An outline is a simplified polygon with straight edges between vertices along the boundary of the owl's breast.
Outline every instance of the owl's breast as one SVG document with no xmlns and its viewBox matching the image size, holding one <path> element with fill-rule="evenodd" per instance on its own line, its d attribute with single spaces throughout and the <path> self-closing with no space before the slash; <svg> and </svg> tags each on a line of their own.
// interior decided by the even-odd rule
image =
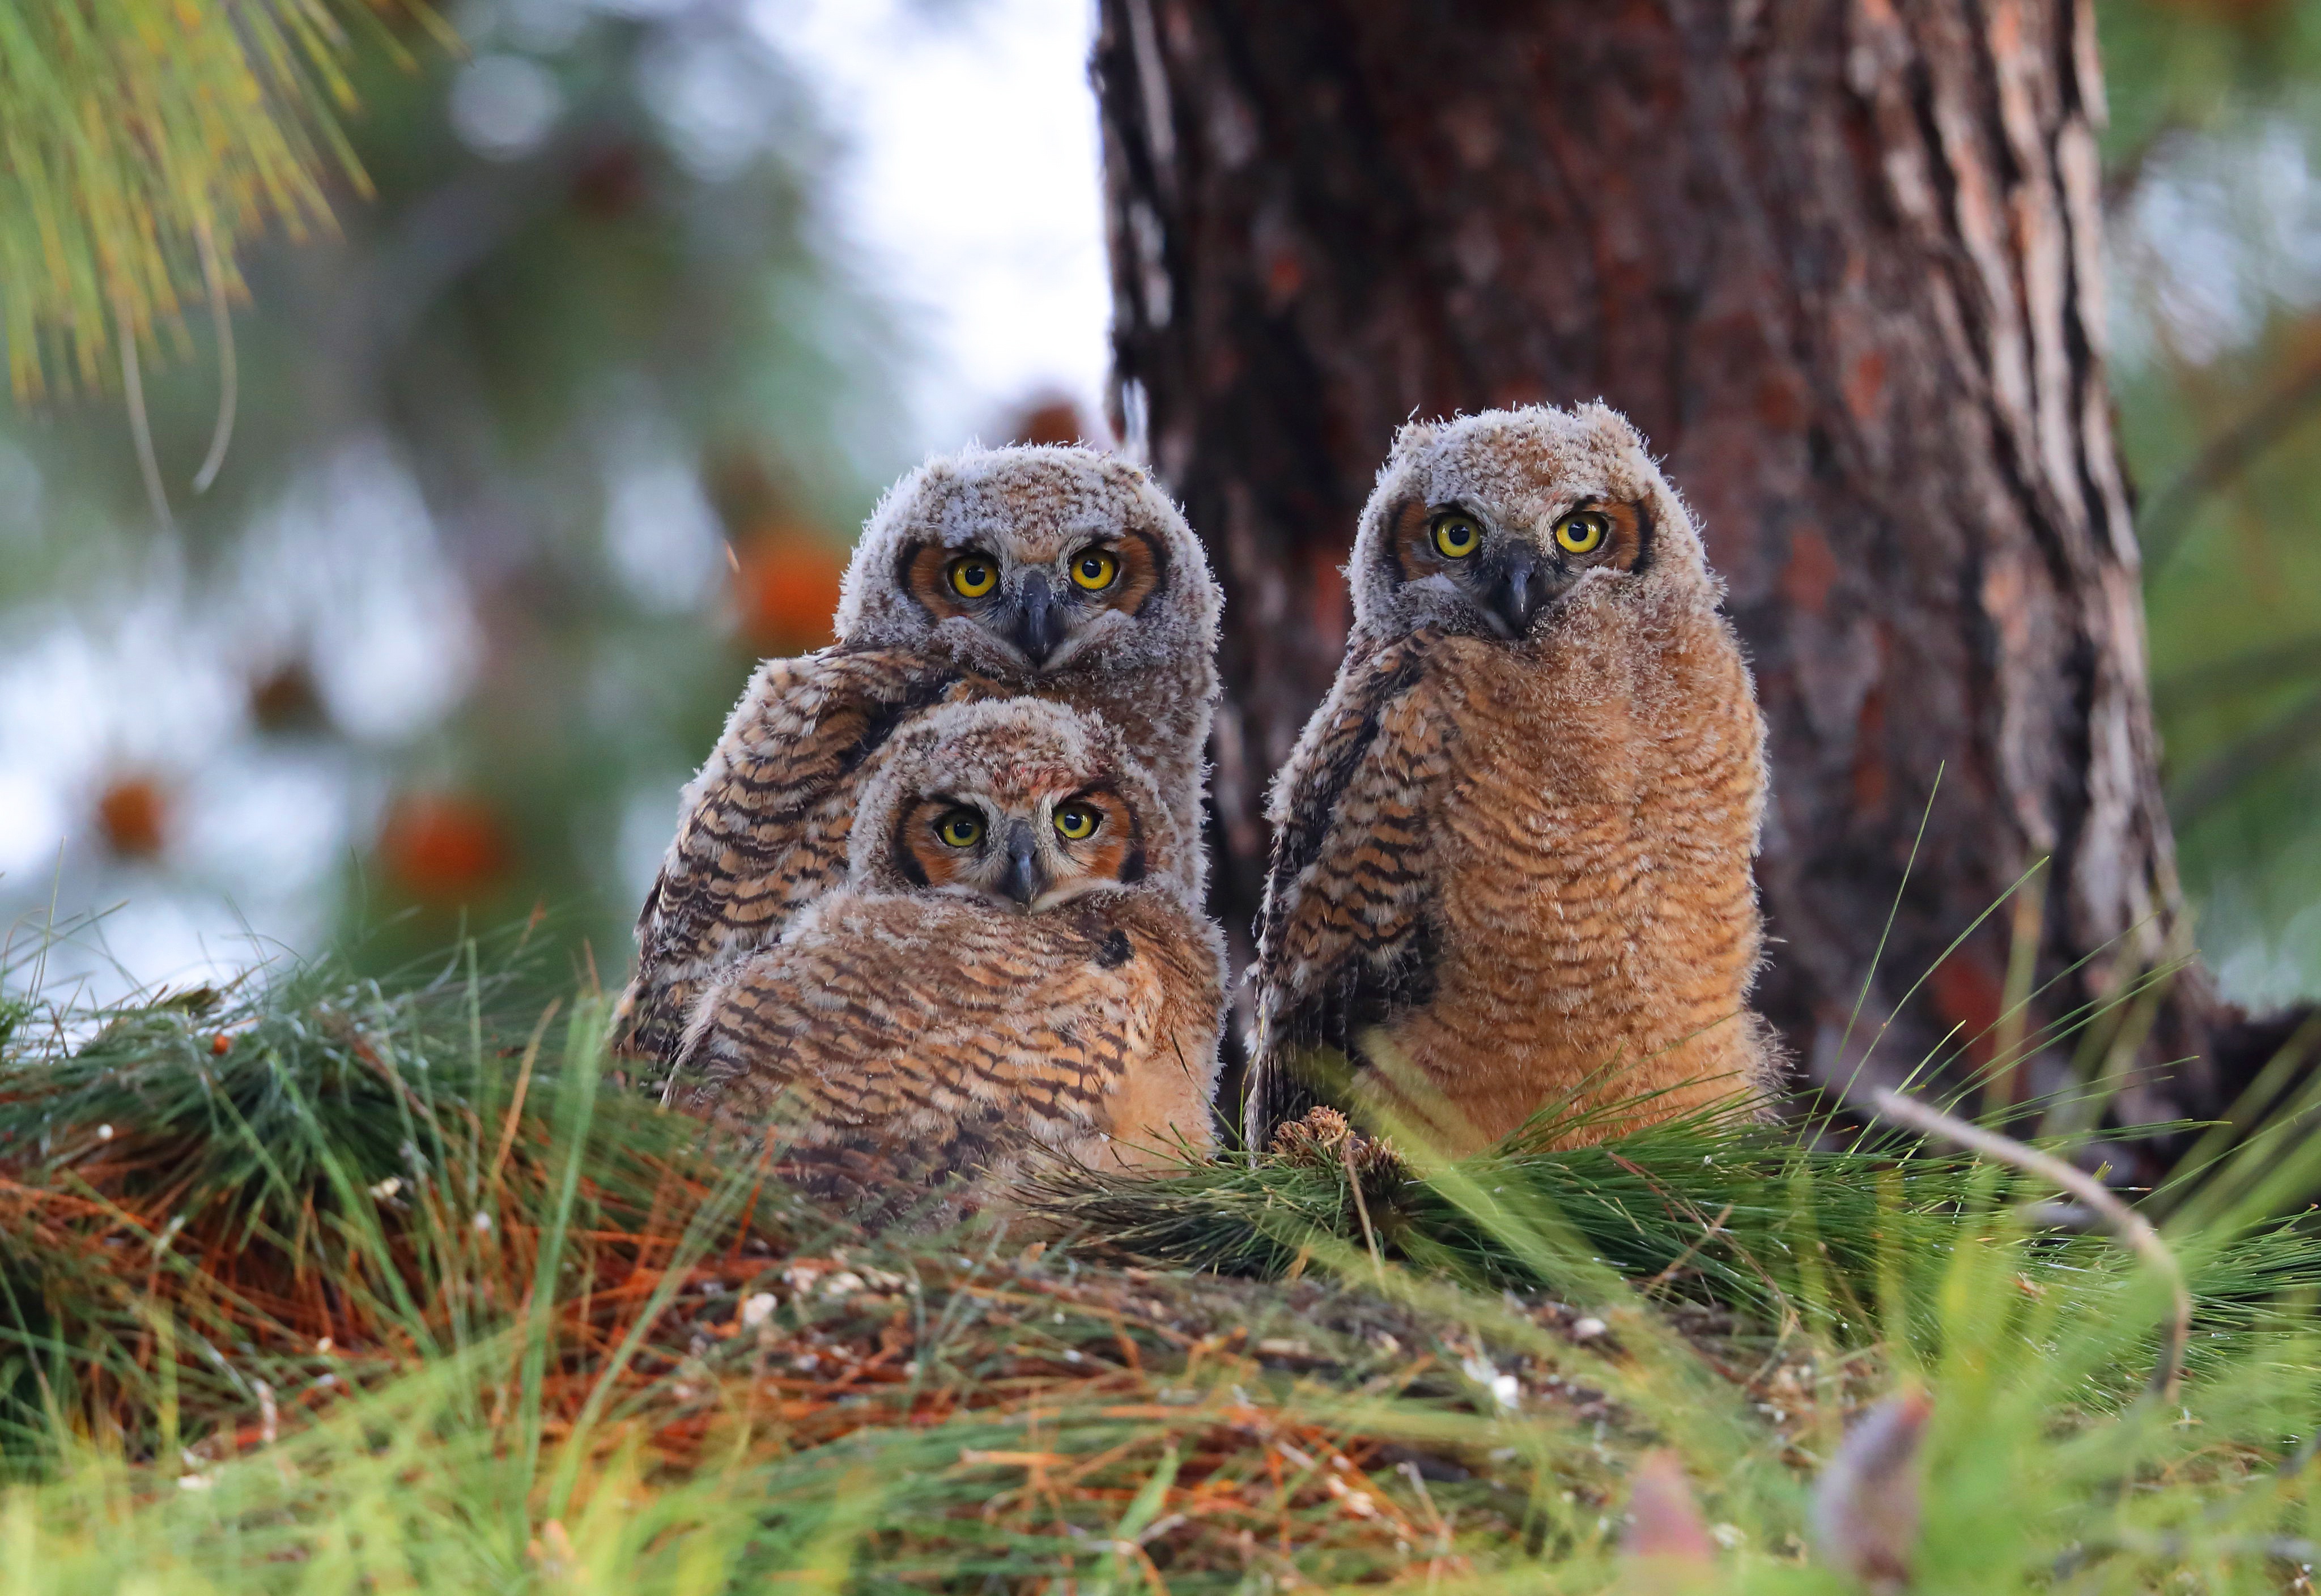
<svg viewBox="0 0 2321 1596">
<path fill-rule="evenodd" d="M 1633 624 L 1574 630 L 1528 650 L 1474 642 L 1445 659 L 1463 757 L 1433 820 L 1435 998 L 1394 1028 L 1394 1039 L 1494 1136 L 1510 1129 L 1543 1100 L 1599 1075 L 1699 1049 L 1687 1038 L 1713 1029 L 1743 1007 L 1759 943 L 1751 864 L 1762 785 L 1755 709 L 1729 636 L 1653 635 Z"/>
</svg>

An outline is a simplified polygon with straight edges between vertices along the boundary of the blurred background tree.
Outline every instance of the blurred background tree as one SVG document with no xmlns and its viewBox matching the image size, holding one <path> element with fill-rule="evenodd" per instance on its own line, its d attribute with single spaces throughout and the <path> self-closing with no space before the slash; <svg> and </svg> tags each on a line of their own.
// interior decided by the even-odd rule
<svg viewBox="0 0 2321 1596">
<path fill-rule="evenodd" d="M 420 7 L 48 0 L 0 25 L 0 85 L 42 86 L 33 100 L 0 86 L 0 132 L 46 141 L 0 145 L 0 299 L 22 402 L 0 421 L 0 906 L 21 958 L 50 918 L 111 911 L 47 959 L 48 976 L 86 975 L 102 987 L 230 969 L 277 949 L 352 940 L 374 968 L 443 949 L 461 929 L 531 922 L 545 979 L 623 975 L 633 908 L 674 823 L 676 791 L 705 753 L 755 657 L 825 642 L 847 545 L 882 484 L 927 444 L 1007 430 L 988 393 L 1024 380 L 1011 371 L 913 413 L 930 358 L 892 280 L 871 270 L 840 209 L 846 80 L 881 30 L 926 37 L 971 67 L 978 26 L 1023 27 L 1024 5 L 738 4 L 719 0 L 468 0 L 437 20 Z M 238 389 L 223 468 L 197 493 L 225 379 Z M 1101 293 L 1087 108 L 1088 276 Z M 214 280 L 234 310 L 223 326 L 204 301 Z M 149 422 L 153 491 L 138 468 Z"/>
<path fill-rule="evenodd" d="M 2173 0 L 2101 8 L 2113 119 L 2104 142 L 2114 289 L 2114 381 L 2123 446 L 2138 481 L 2154 699 L 2166 746 L 2169 794 L 2187 886 L 2201 911 L 2200 939 L 2227 992 L 2254 1004 L 2321 994 L 2321 9 L 2305 0 Z"/>
<path fill-rule="evenodd" d="M 209 10 L 117 0 L 36 0 L 0 26 L 0 315 L 23 397 L 0 422 L 0 907 L 21 950 L 50 917 L 126 905 L 50 966 L 114 984 L 232 966 L 265 950 L 358 938 L 374 966 L 439 948 L 459 929 L 527 920 L 553 968 L 625 966 L 628 919 L 673 821 L 675 789 L 701 758 L 755 654 L 811 646 L 823 633 L 844 546 L 881 485 L 924 448 L 1006 433 L 1085 432 L 1075 382 L 1044 413 L 1012 419 L 993 394 L 1032 399 L 1023 346 L 1067 322 L 1101 347 L 1106 270 L 994 208 L 1009 186 L 1098 240 L 1096 179 L 941 164 L 1032 99 L 1093 123 L 1084 61 L 1094 6 L 978 0 L 827 6 L 760 0 L 472 0 L 445 12 L 456 50 L 414 9 L 284 7 L 281 15 L 334 19 L 346 36 L 296 39 L 259 85 L 314 195 L 229 162 L 207 194 L 240 387 L 232 444 L 206 493 L 193 493 L 215 435 L 223 363 L 194 210 L 151 204 L 159 265 L 66 237 L 70 295 L 43 298 L 34 204 L 56 150 L 129 139 L 222 57 L 169 46 L 168 29 Z M 2107 0 L 2099 8 L 2112 116 L 2104 141 L 2118 426 L 2143 501 L 2153 679 L 2185 876 L 2206 952 L 2235 997 L 2321 993 L 2321 548 L 2311 525 L 2321 455 L 2321 9 L 2292 0 Z M 978 206 L 1022 238 L 970 259 L 927 230 L 915 267 L 927 284 L 998 277 L 1042 284 L 1033 312 L 989 323 L 933 376 L 925 322 L 859 247 L 838 187 L 864 107 L 897 121 L 894 77 L 911 40 L 978 28 L 988 50 L 942 69 L 1008 87 L 868 177 L 907 248 L 913 213 Z M 140 469 L 114 333 L 136 326 L 152 458 L 176 522 L 162 531 Z M 845 69 L 813 38 L 888 28 Z M 61 60 L 86 92 L 28 98 L 23 87 Z M 1175 7 L 1133 4 L 1164 34 Z M 124 60 L 155 87 L 117 87 Z"/>
</svg>

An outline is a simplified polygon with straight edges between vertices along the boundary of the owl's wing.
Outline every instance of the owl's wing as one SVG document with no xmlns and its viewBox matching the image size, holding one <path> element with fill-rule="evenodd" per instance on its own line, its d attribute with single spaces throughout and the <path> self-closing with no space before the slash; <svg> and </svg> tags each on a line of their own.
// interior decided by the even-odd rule
<svg viewBox="0 0 2321 1596">
<path fill-rule="evenodd" d="M 1151 1054 L 1168 1005 L 1156 960 L 1120 957 L 1117 939 L 1065 915 L 1015 917 L 936 899 L 846 894 L 825 900 L 782 946 L 745 958 L 719 974 L 693 1015 L 672 1082 L 671 1102 L 733 1131 L 787 1143 L 780 1166 L 812 1189 L 851 1200 L 877 1188 L 924 1193 L 952 1175 L 1006 1171 L 1033 1144 L 1071 1152 L 1111 1126 L 1113 1100 L 1130 1069 Z"/>
<path fill-rule="evenodd" d="M 965 678 L 904 650 L 827 650 L 803 657 L 765 661 L 737 705 L 709 759 L 683 795 L 681 821 L 638 920 L 639 966 L 621 1001 L 615 1022 L 619 1047 L 631 1055 L 665 1060 L 674 1054 L 693 998 L 716 966 L 776 939 L 792 914 L 840 882 L 844 873 L 854 786 L 866 763 L 906 718 L 962 690 Z"/>
<path fill-rule="evenodd" d="M 1319 1101 L 1303 1065 L 1324 1048 L 1353 1061 L 1360 1031 L 1427 999 L 1433 984 L 1434 955 L 1428 922 L 1428 820 L 1448 770 L 1457 719 L 1428 667 L 1437 635 L 1423 631 L 1388 647 L 1345 671 L 1300 738 L 1272 801 L 1277 828 L 1258 933 L 1259 1040 L 1250 1075 L 1245 1127 L 1252 1147 L 1264 1150 L 1277 1128 Z"/>
</svg>

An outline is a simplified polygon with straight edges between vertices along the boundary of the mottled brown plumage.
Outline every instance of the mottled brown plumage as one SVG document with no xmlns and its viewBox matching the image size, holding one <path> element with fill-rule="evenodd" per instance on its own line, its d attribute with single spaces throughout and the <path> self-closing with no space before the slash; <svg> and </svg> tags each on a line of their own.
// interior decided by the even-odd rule
<svg viewBox="0 0 2321 1596">
<path fill-rule="evenodd" d="M 1685 510 L 1624 419 L 1594 404 L 1571 413 L 1535 408 L 1405 429 L 1365 513 L 1352 559 L 1357 624 L 1338 680 L 1276 784 L 1276 845 L 1259 937 L 1259 1041 L 1247 1120 L 1253 1146 L 1320 1095 L 1333 1061 L 1352 1068 L 1357 1093 L 1383 1092 L 1456 1151 L 1489 1144 L 1552 1102 L 1585 1111 L 1650 1097 L 1572 1135 L 1583 1140 L 1765 1089 L 1778 1067 L 1768 1030 L 1746 1005 L 1762 941 L 1751 872 L 1764 795 L 1761 729 L 1749 676 Z"/>
<path fill-rule="evenodd" d="M 707 763 L 687 791 L 685 814 L 639 920 L 640 966 L 621 1004 L 623 1049 L 656 1060 L 673 1055 L 685 1019 L 703 984 L 718 967 L 777 938 L 789 918 L 842 880 L 851 821 L 862 781 L 896 729 L 944 703 L 971 699 L 989 690 L 985 682 L 932 664 L 907 649 L 832 650 L 802 658 L 769 660 L 760 668 Z"/>
<path fill-rule="evenodd" d="M 766 661 L 750 685 L 707 763 L 683 795 L 680 826 L 638 920 L 639 966 L 620 1006 L 621 1047 L 633 1056 L 667 1061 L 704 982 L 724 965 L 774 940 L 789 919 L 844 876 L 850 820 L 892 736 L 942 703 L 1029 694 L 1100 714 L 1127 736 L 1191 843 L 1170 867 L 1197 893 L 1206 866 L 1197 839 L 1204 751 L 1214 696 L 1217 592 L 1200 547 L 1173 506 L 1136 467 L 1080 449 L 1043 447 L 969 450 L 932 461 L 895 486 L 871 518 L 845 578 L 834 647 L 799 659 Z M 956 580 L 971 559 L 988 560 L 989 585 L 971 598 Z"/>
<path fill-rule="evenodd" d="M 1208 1147 L 1224 981 L 1222 942 L 1181 883 L 1184 836 L 1152 781 L 1110 728 L 1060 705 L 1020 700 L 946 706 L 897 736 L 878 775 L 865 787 L 846 885 L 809 905 L 775 946 L 721 967 L 693 1011 L 670 1086 L 670 1102 L 711 1119 L 724 1132 L 777 1147 L 784 1170 L 816 1191 L 879 1216 L 914 1209 L 944 1213 L 1004 1198 L 1026 1156 L 1055 1156 L 1097 1165 L 1149 1167 Z M 929 1211 L 930 1192 L 956 1175 L 963 1183 Z"/>
</svg>

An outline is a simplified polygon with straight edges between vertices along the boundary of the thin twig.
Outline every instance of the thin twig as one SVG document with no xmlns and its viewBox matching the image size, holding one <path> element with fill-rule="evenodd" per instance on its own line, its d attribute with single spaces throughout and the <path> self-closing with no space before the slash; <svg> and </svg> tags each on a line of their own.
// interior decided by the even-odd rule
<svg viewBox="0 0 2321 1596">
<path fill-rule="evenodd" d="M 123 306 L 118 312 L 124 394 L 135 450 L 144 486 L 159 526 L 165 534 L 175 534 L 174 521 L 159 468 L 142 386 L 134 322 Z"/>
<path fill-rule="evenodd" d="M 1382 1254 L 1373 1229 L 1352 1156 L 1353 1135 L 1350 1133 L 1340 1144 L 1341 1154 L 1362 1229 L 1379 1283 L 1382 1286 L 1386 1283 Z"/>
<path fill-rule="evenodd" d="M 502 1133 L 489 1167 L 486 1186 L 496 1205 L 503 1173 L 515 1137 L 542 1038 L 563 1000 L 551 1000 L 527 1041 L 521 1058 L 517 1078 L 504 1119 Z"/>
<path fill-rule="evenodd" d="M 2271 688 L 2321 674 L 2321 637 L 2308 635 L 2286 643 L 2245 651 L 2158 678 L 2152 684 L 2155 706 L 2164 712 L 2206 704 L 2219 694 Z"/>
<path fill-rule="evenodd" d="M 2154 497 L 2141 521 L 2139 534 L 2146 569 L 2157 571 L 2180 546 L 2182 533 L 2200 496 L 2237 475 L 2321 404 L 2321 362 L 2316 362 L 2291 378 L 2232 426 L 2208 442 L 2196 458 L 2166 489 Z"/>
<path fill-rule="evenodd" d="M 1687 1246 L 1675 1260 L 1638 1288 L 1640 1294 L 1648 1293 L 1666 1283 L 1699 1252 L 1704 1246 L 1722 1233 L 1724 1226 L 1734 1211 L 1735 1204 L 1728 1201 L 1714 1220 L 1702 1221 L 1697 1209 L 1692 1210 L 1691 1216 L 1697 1223 L 1703 1223 L 1702 1232 Z"/>
<path fill-rule="evenodd" d="M 222 268 L 209 222 L 204 218 L 196 230 L 214 328 L 220 368 L 219 409 L 208 453 L 190 485 L 196 495 L 205 493 L 223 467 L 232 435 L 238 406 L 238 367 L 231 317 Z"/>
<path fill-rule="evenodd" d="M 2259 775 L 2282 766 L 2311 743 L 2321 742 L 2321 695 L 2316 695 L 2292 712 L 2227 748 L 2186 777 L 2171 793 L 2170 809 L 2187 828 Z"/>
<path fill-rule="evenodd" d="M 2173 1401 L 2180 1383 L 2189 1335 L 2192 1301 L 2180 1264 L 2154 1228 L 2092 1176 L 2063 1161 L 2008 1137 L 1950 1115 L 1920 1101 L 1881 1087 L 1870 1094 L 1877 1112 L 1882 1117 L 2044 1179 L 2078 1198 L 2102 1218 L 2116 1240 L 2143 1258 L 2170 1284 L 2173 1308 L 2162 1356 L 2148 1387 L 2162 1401 Z"/>
<path fill-rule="evenodd" d="M 2153 157 L 2177 135 L 2186 131 L 2186 122 L 2172 113 L 2161 120 L 2135 144 L 2112 163 L 2101 180 L 2101 203 L 2106 218 L 2116 217 L 2138 194 Z"/>
</svg>

